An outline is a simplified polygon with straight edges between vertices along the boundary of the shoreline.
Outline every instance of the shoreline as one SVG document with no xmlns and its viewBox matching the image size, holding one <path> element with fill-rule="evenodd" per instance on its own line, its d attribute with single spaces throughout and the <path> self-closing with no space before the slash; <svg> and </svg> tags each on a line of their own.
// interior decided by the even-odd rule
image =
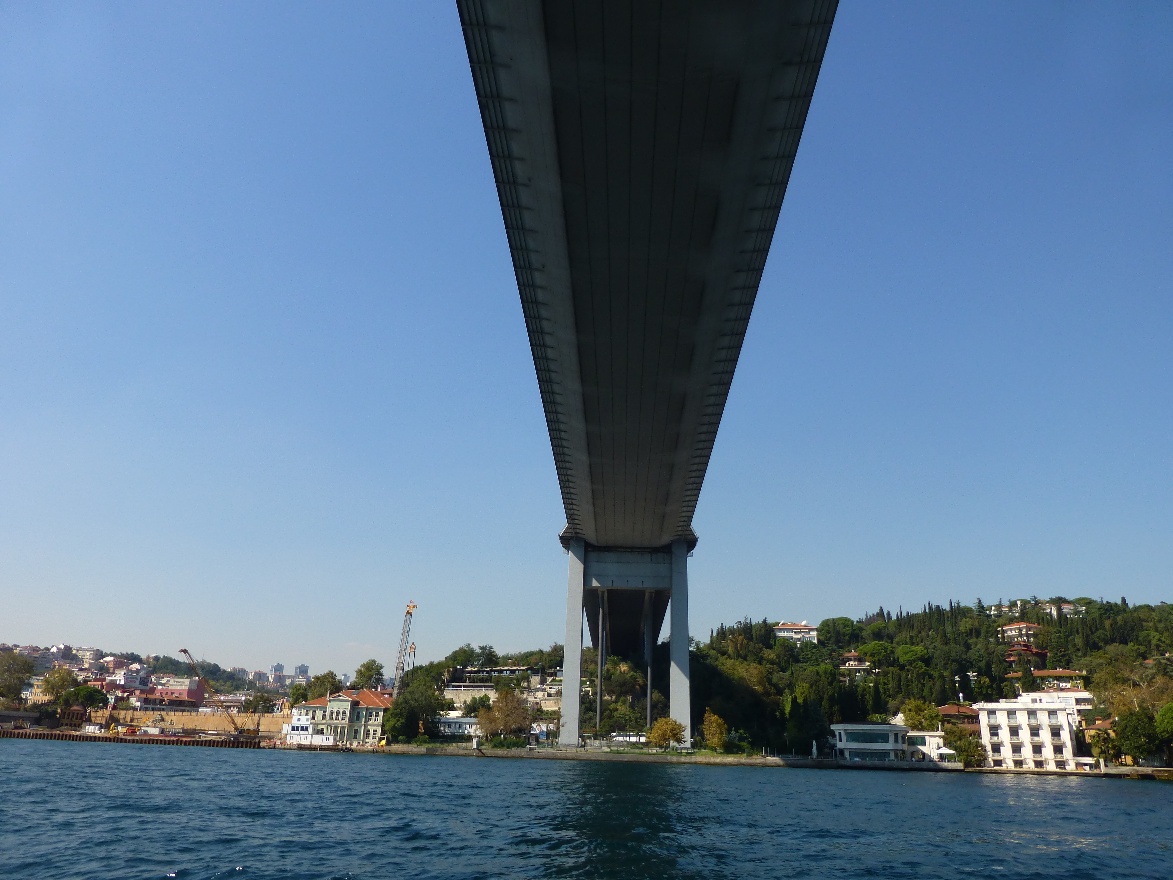
<svg viewBox="0 0 1173 880">
<path fill-rule="evenodd" d="M 1173 781 L 1173 768 L 1141 767 L 1111 767 L 1103 771 L 1039 770 L 1009 770 L 1002 768 L 963 768 L 956 764 L 948 765 L 914 762 L 841 762 L 833 758 L 820 758 L 682 753 L 678 754 L 555 748 L 496 749 L 442 744 L 423 746 L 400 744 L 370 748 L 347 748 L 280 745 L 273 741 L 242 740 L 223 737 L 157 736 L 117 736 L 61 730 L 0 729 L 0 739 L 30 739 L 51 741 L 272 750 L 287 752 L 344 752 L 369 755 L 426 756 L 515 760 L 540 760 L 718 766 L 744 766 L 770 768 L 930 773 L 971 773 L 1004 776 L 1056 776 L 1086 778 Z"/>
</svg>

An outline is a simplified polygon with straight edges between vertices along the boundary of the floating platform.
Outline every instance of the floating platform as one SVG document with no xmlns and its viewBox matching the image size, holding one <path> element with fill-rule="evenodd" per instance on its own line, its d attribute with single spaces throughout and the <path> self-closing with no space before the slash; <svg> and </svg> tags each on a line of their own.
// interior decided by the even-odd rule
<svg viewBox="0 0 1173 880">
<path fill-rule="evenodd" d="M 223 737 L 203 737 L 189 736 L 92 734 L 60 729 L 49 730 L 43 729 L 0 729 L 0 738 L 36 739 L 81 742 L 135 744 L 222 748 L 253 749 L 260 748 L 260 742 L 255 739 L 238 739 Z"/>
</svg>

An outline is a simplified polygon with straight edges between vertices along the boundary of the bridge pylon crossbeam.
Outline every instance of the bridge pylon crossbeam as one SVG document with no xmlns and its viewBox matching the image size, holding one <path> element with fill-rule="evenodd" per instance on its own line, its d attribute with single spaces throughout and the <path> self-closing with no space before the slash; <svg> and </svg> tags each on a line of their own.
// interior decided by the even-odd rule
<svg viewBox="0 0 1173 880">
<path fill-rule="evenodd" d="M 569 562 L 565 650 L 559 746 L 573 749 L 582 743 L 583 720 L 581 716 L 583 626 L 584 614 L 591 640 L 598 652 L 596 682 L 601 681 L 606 658 L 610 654 L 642 659 L 647 676 L 648 726 L 652 723 L 653 651 L 666 615 L 670 611 L 670 639 L 669 714 L 684 726 L 687 742 L 691 742 L 691 706 L 690 702 L 687 609 L 687 542 L 679 539 L 666 547 L 647 549 L 597 548 L 576 537 L 567 542 Z M 596 686 L 596 714 L 602 715 L 602 689 Z"/>
</svg>

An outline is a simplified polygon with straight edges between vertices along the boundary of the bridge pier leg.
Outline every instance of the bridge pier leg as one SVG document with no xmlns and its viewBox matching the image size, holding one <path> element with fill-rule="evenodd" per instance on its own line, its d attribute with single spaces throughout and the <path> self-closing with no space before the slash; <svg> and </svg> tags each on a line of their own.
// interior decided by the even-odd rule
<svg viewBox="0 0 1173 880">
<path fill-rule="evenodd" d="M 653 591 L 645 591 L 644 596 L 642 628 L 644 640 L 644 659 L 647 673 L 646 682 L 646 727 L 649 731 L 652 725 L 653 689 L 653 652 L 655 641 L 655 635 L 652 631 L 653 622 L 652 607 Z"/>
<path fill-rule="evenodd" d="M 670 614 L 670 716 L 684 727 L 686 747 L 692 745 L 688 619 L 687 544 L 682 540 L 675 540 L 672 546 L 672 576 Z"/>
<path fill-rule="evenodd" d="M 564 748 L 577 748 L 580 737 L 581 662 L 583 635 L 583 598 L 585 574 L 585 544 L 580 538 L 570 541 L 567 605 L 559 737 L 559 747 Z"/>
</svg>

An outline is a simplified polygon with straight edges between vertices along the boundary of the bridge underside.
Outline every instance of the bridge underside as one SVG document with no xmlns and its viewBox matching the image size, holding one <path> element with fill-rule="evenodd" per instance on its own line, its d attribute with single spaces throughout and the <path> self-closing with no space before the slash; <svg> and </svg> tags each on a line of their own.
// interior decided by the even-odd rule
<svg viewBox="0 0 1173 880">
<path fill-rule="evenodd" d="M 687 4 L 592 0 L 457 0 L 516 275 L 566 514 L 563 545 L 589 553 L 643 551 L 670 554 L 694 547 L 693 515 L 756 295 L 834 16 L 837 0 L 696 0 Z M 624 594 L 595 599 L 585 585 L 592 637 L 629 656 L 642 650 L 648 603 Z M 652 600 L 655 634 L 664 616 L 670 589 Z"/>
</svg>

